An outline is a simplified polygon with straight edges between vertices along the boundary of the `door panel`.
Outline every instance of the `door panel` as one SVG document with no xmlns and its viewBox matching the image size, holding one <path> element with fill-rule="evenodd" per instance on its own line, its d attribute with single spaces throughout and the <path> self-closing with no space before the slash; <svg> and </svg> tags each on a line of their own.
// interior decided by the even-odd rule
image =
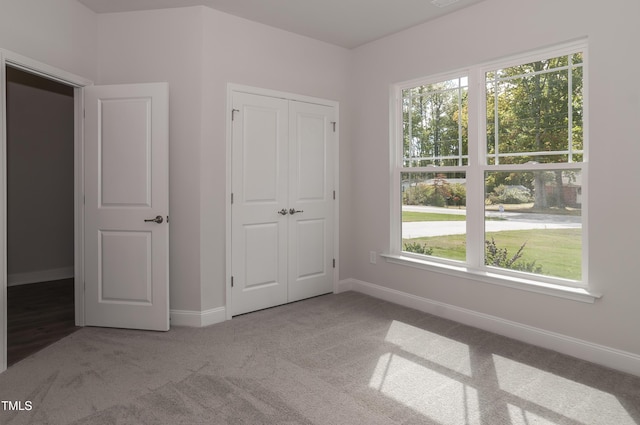
<svg viewBox="0 0 640 425">
<path fill-rule="evenodd" d="M 234 197 L 232 208 L 232 271 L 233 281 L 232 296 L 233 300 L 232 314 L 236 315 L 269 307 L 287 302 L 287 217 L 277 212 L 286 209 L 288 172 L 286 166 L 288 158 L 287 143 L 288 134 L 287 119 L 287 100 L 237 93 L 233 97 L 234 112 L 232 151 L 233 162 L 232 179 L 232 190 Z"/>
<path fill-rule="evenodd" d="M 326 233 L 326 220 L 322 219 L 308 220 L 296 220 L 296 228 L 295 233 L 297 237 L 294 250 L 298 253 L 297 258 L 297 265 L 294 276 L 295 280 L 321 277 L 326 276 L 327 272 L 326 267 L 326 253 L 324 249 L 326 245 L 325 239 Z"/>
<path fill-rule="evenodd" d="M 290 155 L 292 159 L 290 166 L 290 196 L 289 203 L 296 213 L 289 218 L 289 242 L 290 246 L 289 261 L 289 301 L 294 301 L 331 292 L 333 288 L 333 176 L 332 160 L 335 137 L 332 126 L 334 108 L 328 106 L 298 102 L 290 102 Z"/>
<path fill-rule="evenodd" d="M 169 330 L 168 244 L 169 230 L 167 221 L 168 209 L 168 87 L 166 83 L 87 87 L 85 90 L 85 325 L 157 330 Z M 158 222 L 150 221 L 158 216 Z"/>
<path fill-rule="evenodd" d="M 279 267 L 280 260 L 279 255 L 279 239 L 280 227 L 278 223 L 248 225 L 244 226 L 244 244 L 246 253 L 244 266 L 245 272 L 245 289 L 255 290 L 267 286 L 277 285 L 282 279 Z"/>
<path fill-rule="evenodd" d="M 322 112 L 313 114 L 300 109 L 307 108 L 319 109 L 317 105 L 308 105 L 296 103 L 292 108 L 295 114 L 295 131 L 292 136 L 295 169 L 291 183 L 296 191 L 294 198 L 299 201 L 325 201 L 327 193 L 327 154 L 329 149 L 326 130 L 329 123 L 326 117 Z"/>
<path fill-rule="evenodd" d="M 150 232 L 99 231 L 98 280 L 98 297 L 100 303 L 119 303 L 152 305 L 151 261 L 150 255 L 152 238 Z M 120 267 L 127 262 L 131 263 L 130 267 Z"/>
<path fill-rule="evenodd" d="M 284 155 L 282 138 L 287 136 L 281 127 L 284 112 L 280 109 L 280 105 L 272 105 L 263 103 L 259 105 L 243 104 L 240 108 L 239 121 L 242 125 L 241 154 L 242 160 L 242 196 L 244 204 L 255 203 L 277 203 L 282 196 L 282 185 L 283 177 L 279 172 Z"/>
<path fill-rule="evenodd" d="M 118 167 L 99 167 L 99 178 L 100 202 L 103 207 L 111 206 L 150 207 L 151 201 L 151 175 L 149 166 L 151 147 L 151 129 L 148 125 L 148 118 L 151 112 L 151 98 L 142 99 L 100 99 L 98 106 L 101 121 L 107 123 L 114 122 L 120 125 L 103 127 L 98 141 L 99 145 L 98 152 L 100 165 L 109 164 L 118 164 Z"/>
</svg>

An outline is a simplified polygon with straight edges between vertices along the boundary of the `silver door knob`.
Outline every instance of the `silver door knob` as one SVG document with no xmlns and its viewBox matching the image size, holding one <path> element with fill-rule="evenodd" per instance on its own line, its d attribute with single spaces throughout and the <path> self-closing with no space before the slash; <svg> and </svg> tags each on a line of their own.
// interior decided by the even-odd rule
<svg viewBox="0 0 640 425">
<path fill-rule="evenodd" d="M 295 210 L 294 208 L 290 208 L 292 209 L 289 209 L 289 214 L 293 215 L 297 213 L 302 213 L 305 211 L 301 210 Z"/>
<path fill-rule="evenodd" d="M 146 219 L 143 221 L 148 222 L 154 222 L 159 224 L 163 222 L 163 217 L 159 215 L 152 219 Z"/>
<path fill-rule="evenodd" d="M 288 211 L 284 208 L 279 211 L 277 211 L 277 213 L 283 215 L 287 215 L 288 213 Z"/>
</svg>

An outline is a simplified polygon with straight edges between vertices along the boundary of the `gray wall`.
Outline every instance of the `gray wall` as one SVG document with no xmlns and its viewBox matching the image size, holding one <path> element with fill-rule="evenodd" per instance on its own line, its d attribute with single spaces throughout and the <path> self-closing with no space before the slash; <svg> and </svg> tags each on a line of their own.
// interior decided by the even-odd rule
<svg viewBox="0 0 640 425">
<path fill-rule="evenodd" d="M 8 67 L 7 72 L 7 179 L 8 191 L 7 271 L 9 284 L 54 279 L 60 277 L 62 272 L 73 273 L 74 255 L 74 112 L 73 89 Z"/>
<path fill-rule="evenodd" d="M 226 14 L 203 6 L 138 12 L 103 14 L 99 16 L 98 59 L 99 84 L 131 83 L 157 81 L 168 81 L 170 90 L 170 173 L 170 296 L 171 310 L 204 311 L 225 306 L 225 211 L 227 83 L 241 84 L 340 101 L 340 156 L 348 152 L 348 121 L 341 106 L 346 104 L 347 76 L 350 54 L 348 50 Z M 341 163 L 341 200 L 346 192 L 342 182 L 348 183 L 348 163 Z M 340 231 L 347 236 L 348 226 Z"/>
</svg>

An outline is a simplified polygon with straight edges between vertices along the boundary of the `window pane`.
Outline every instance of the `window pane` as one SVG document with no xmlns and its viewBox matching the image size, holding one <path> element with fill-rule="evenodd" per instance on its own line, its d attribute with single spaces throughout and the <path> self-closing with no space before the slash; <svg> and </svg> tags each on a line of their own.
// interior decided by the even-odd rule
<svg viewBox="0 0 640 425">
<path fill-rule="evenodd" d="M 582 197 L 582 178 L 580 170 L 551 170 L 528 172 L 486 172 L 485 177 L 485 265 L 580 281 L 581 280 L 582 258 L 582 230 L 581 219 Z"/>
<path fill-rule="evenodd" d="M 583 62 L 583 53 L 581 52 L 579 52 L 572 55 L 572 60 L 573 64 L 582 64 Z"/>
<path fill-rule="evenodd" d="M 402 195 L 402 251 L 454 260 L 466 261 L 466 182 L 465 173 L 407 173 L 401 173 Z"/>
<path fill-rule="evenodd" d="M 488 164 L 519 164 L 531 162 L 544 163 L 559 163 L 582 161 L 582 124 L 583 101 L 582 88 L 583 84 L 582 65 L 572 62 L 580 59 L 581 55 L 573 55 L 544 60 L 494 71 L 486 73 L 487 141 Z"/>
<path fill-rule="evenodd" d="M 432 165 L 451 166 L 467 165 L 468 161 L 467 112 L 467 78 L 463 77 L 433 84 L 402 90 L 403 130 L 403 167 L 416 167 Z"/>
</svg>

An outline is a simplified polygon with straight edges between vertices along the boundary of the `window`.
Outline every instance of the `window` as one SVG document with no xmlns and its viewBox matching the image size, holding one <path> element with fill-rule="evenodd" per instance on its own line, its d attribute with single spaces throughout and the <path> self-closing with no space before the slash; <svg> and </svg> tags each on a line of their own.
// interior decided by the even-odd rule
<svg viewBox="0 0 640 425">
<path fill-rule="evenodd" d="M 505 61 L 477 66 L 465 71 L 399 85 L 395 91 L 397 105 L 392 124 L 397 132 L 393 141 L 395 147 L 391 255 L 435 266 L 528 283 L 543 283 L 568 288 L 586 288 L 586 240 L 583 236 L 583 210 L 586 206 L 586 101 L 585 78 L 586 44 L 577 43 Z"/>
<path fill-rule="evenodd" d="M 400 173 L 402 192 L 402 251 L 457 260 L 465 260 L 465 236 L 466 232 L 465 211 L 466 174 L 465 167 L 468 163 L 468 85 L 466 75 L 444 81 L 412 87 L 402 90 L 402 120 L 403 162 Z M 447 171 L 439 172 L 434 171 L 444 167 Z M 431 238 L 429 243 L 424 242 L 424 237 Z M 435 237 L 439 237 L 439 242 L 435 243 Z"/>
</svg>

